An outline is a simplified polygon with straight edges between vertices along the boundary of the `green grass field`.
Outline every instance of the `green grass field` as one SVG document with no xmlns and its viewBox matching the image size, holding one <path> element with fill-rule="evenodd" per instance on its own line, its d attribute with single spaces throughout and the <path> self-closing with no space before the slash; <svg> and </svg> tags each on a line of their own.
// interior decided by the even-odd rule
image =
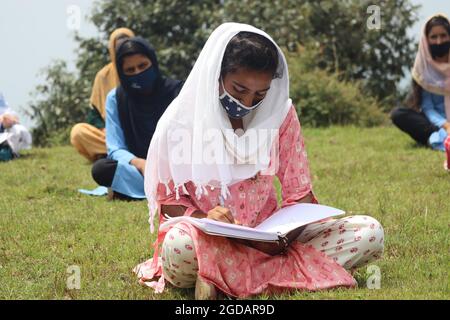
<svg viewBox="0 0 450 320">
<path fill-rule="evenodd" d="M 50 149 L 36 149 L 26 152 L 22 158 L 8 163 L 0 163 L 0 175 L 3 187 L 0 198 L 0 299 L 193 299 L 193 291 L 169 288 L 161 295 L 154 294 L 151 289 L 141 287 L 131 270 L 138 263 L 150 257 L 154 235 L 150 235 L 146 202 L 109 202 L 104 198 L 88 197 L 77 192 L 77 188 L 95 188 L 90 175 L 90 165 L 69 146 Z M 298 292 L 276 298 L 291 299 L 449 299 L 449 274 L 450 176 L 443 169 L 444 153 L 418 147 L 406 136 L 393 128 L 377 128 L 369 129 L 332 127 L 327 129 L 304 129 L 315 192 L 321 203 L 344 209 L 353 214 L 366 214 L 374 216 L 383 224 L 386 235 L 385 257 L 373 263 L 381 269 L 381 289 L 371 290 L 366 288 L 367 269 L 360 269 L 355 275 L 359 284 L 359 289 L 343 289 L 320 292 Z M 81 269 L 81 290 L 67 289 L 68 268 L 75 265 Z"/>
</svg>

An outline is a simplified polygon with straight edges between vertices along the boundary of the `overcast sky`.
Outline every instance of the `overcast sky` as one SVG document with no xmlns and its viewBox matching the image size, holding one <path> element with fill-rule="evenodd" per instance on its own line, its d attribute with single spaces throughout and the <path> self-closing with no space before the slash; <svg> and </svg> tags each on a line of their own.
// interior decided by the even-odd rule
<svg viewBox="0 0 450 320">
<path fill-rule="evenodd" d="M 74 5 L 79 7 L 82 20 L 80 24 L 79 33 L 83 36 L 94 36 L 98 35 L 97 29 L 84 18 L 90 11 L 93 1 L 89 0 L 0 0 L 0 38 L 2 42 L 0 49 L 0 89 L 11 107 L 23 115 L 22 109 L 26 107 L 31 99 L 30 94 L 39 83 L 45 81 L 37 75 L 41 69 L 49 65 L 52 60 L 61 59 L 68 61 L 73 71 L 75 58 L 74 49 L 75 51 L 74 31 L 68 28 L 68 24 L 72 27 L 73 20 L 68 18 L 75 16 L 67 11 Z M 23 116 L 22 122 L 29 124 L 30 120 Z"/>
<path fill-rule="evenodd" d="M 10 106 L 22 114 L 21 109 L 25 109 L 31 99 L 29 94 L 43 79 L 38 76 L 39 71 L 55 59 L 65 59 L 72 69 L 75 58 L 74 52 L 76 44 L 73 39 L 74 31 L 70 28 L 75 25 L 72 18 L 74 14 L 67 11 L 74 5 L 79 8 L 82 20 L 79 26 L 79 33 L 85 37 L 98 36 L 97 30 L 85 19 L 93 5 L 94 1 L 88 0 L 0 0 L 0 37 L 1 41 L 0 52 L 0 91 L 3 92 Z M 437 12 L 442 12 L 450 16 L 450 0 L 412 0 L 412 2 L 423 6 L 420 14 L 421 22 L 414 26 L 411 31 L 414 34 L 418 34 L 423 20 Z M 30 124 L 30 120 L 22 116 L 24 124 Z M 378 1 L 374 0 L 374 5 Z"/>
</svg>

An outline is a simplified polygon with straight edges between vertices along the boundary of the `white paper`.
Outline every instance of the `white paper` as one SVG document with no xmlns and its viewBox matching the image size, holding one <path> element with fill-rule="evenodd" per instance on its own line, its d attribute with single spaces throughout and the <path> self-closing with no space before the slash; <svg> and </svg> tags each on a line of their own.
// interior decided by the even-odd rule
<svg viewBox="0 0 450 320">
<path fill-rule="evenodd" d="M 315 204 L 298 204 L 280 209 L 270 217 L 254 228 L 254 229 L 270 232 L 277 232 L 283 234 L 285 234 L 292 230 L 310 223 L 334 216 L 341 215 L 345 213 L 344 211 L 332 207 Z"/>
<path fill-rule="evenodd" d="M 160 229 L 163 230 L 180 222 L 188 222 L 208 234 L 219 236 L 254 240 L 265 241 L 277 241 L 280 235 L 285 235 L 290 231 L 316 221 L 335 216 L 344 214 L 345 212 L 339 209 L 316 204 L 297 204 L 279 210 L 259 225 L 254 228 L 216 221 L 205 218 L 201 219 L 190 217 L 181 216 L 181 217 L 170 218 L 165 222 L 161 224 Z"/>
</svg>

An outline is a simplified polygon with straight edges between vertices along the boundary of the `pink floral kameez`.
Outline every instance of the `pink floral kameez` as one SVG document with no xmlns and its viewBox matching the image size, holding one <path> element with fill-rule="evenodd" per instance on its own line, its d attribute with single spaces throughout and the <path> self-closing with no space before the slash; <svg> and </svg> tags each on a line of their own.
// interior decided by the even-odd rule
<svg viewBox="0 0 450 320">
<path fill-rule="evenodd" d="M 196 257 L 198 261 L 198 275 L 227 294 L 238 297 L 246 297 L 264 292 L 267 293 L 290 289 L 318 290 L 341 286 L 352 287 L 356 285 L 354 278 L 340 265 L 310 245 L 303 244 L 298 241 L 292 242 L 286 253 L 275 256 L 271 256 L 252 248 L 237 243 L 227 238 L 207 235 L 187 223 L 177 224 L 181 233 L 189 234 L 195 245 Z M 292 107 L 280 128 L 279 149 L 280 161 L 277 175 L 282 187 L 282 207 L 292 205 L 312 192 L 312 187 L 303 137 L 295 108 Z M 225 205 L 243 225 L 254 227 L 274 213 L 278 208 L 273 176 L 259 175 L 228 187 L 231 195 L 225 200 Z M 170 183 L 171 194 L 167 195 L 165 186 L 161 184 L 158 189 L 158 205 L 182 205 L 187 207 L 186 216 L 197 210 L 207 212 L 219 204 L 220 189 L 207 187 L 207 191 L 198 200 L 195 193 L 197 187 L 191 183 L 186 183 L 187 194 L 180 194 L 178 201 Z M 155 264 L 150 260 L 140 265 L 140 281 L 162 292 L 164 285 L 163 277 L 157 282 L 153 281 L 155 276 L 162 276 L 161 263 L 160 259 L 155 259 Z M 163 241 L 165 233 L 159 232 L 159 244 Z"/>
</svg>

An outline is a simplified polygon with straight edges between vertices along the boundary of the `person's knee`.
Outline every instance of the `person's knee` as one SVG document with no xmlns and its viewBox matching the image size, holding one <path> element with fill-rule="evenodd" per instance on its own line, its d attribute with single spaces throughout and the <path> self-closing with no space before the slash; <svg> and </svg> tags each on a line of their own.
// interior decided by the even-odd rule
<svg viewBox="0 0 450 320">
<path fill-rule="evenodd" d="M 404 110 L 404 108 L 400 107 L 395 107 L 390 113 L 390 117 L 392 122 L 396 125 L 397 125 L 402 122 L 401 121 L 405 113 Z"/>
<path fill-rule="evenodd" d="M 195 251 L 194 243 L 190 234 L 175 225 L 166 234 L 162 245 L 161 256 L 163 273 L 165 278 L 176 287 L 185 288 L 189 288 L 194 286 L 198 270 L 198 264 Z"/>
<path fill-rule="evenodd" d="M 74 125 L 71 130 L 70 137 L 71 144 L 76 147 L 76 146 L 80 145 L 80 144 L 83 139 L 84 133 L 86 128 L 86 124 L 82 123 L 77 123 L 79 124 Z"/>
<path fill-rule="evenodd" d="M 194 251 L 193 245 L 193 241 L 190 234 L 183 230 L 183 228 L 179 226 L 180 224 L 181 223 L 174 225 L 167 233 L 165 237 L 163 242 L 163 246 L 166 246 L 175 241 L 180 246 L 189 251 Z"/>
<path fill-rule="evenodd" d="M 381 255 L 384 250 L 384 230 L 380 222 L 374 218 L 369 216 L 359 216 L 362 220 L 361 227 L 360 225 L 361 231 L 361 237 L 367 240 L 368 246 L 365 250 L 369 250 L 375 255 Z"/>
<path fill-rule="evenodd" d="M 416 112 L 411 109 L 403 107 L 397 107 L 391 111 L 390 116 L 392 123 L 399 128 L 399 129 L 404 130 L 408 128 L 408 125 L 411 121 L 411 116 Z"/>
<path fill-rule="evenodd" d="M 110 187 L 112 183 L 117 166 L 117 162 L 109 159 L 101 159 L 96 161 L 92 167 L 91 173 L 93 178 L 99 185 L 103 186 Z"/>
</svg>

